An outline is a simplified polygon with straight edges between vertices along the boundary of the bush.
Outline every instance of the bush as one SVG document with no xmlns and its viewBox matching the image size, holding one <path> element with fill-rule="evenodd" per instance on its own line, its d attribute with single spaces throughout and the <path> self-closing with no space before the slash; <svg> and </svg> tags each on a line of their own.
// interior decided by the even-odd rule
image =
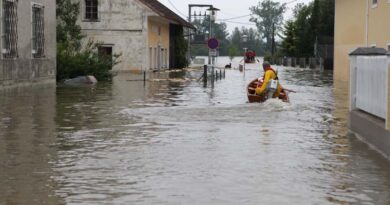
<svg viewBox="0 0 390 205">
<path fill-rule="evenodd" d="M 111 76 L 110 70 L 111 70 L 113 66 L 119 63 L 118 59 L 120 55 L 116 55 L 110 56 L 109 55 L 99 56 L 98 51 L 99 46 L 102 44 L 89 41 L 83 50 L 79 51 L 73 51 L 67 48 L 67 46 L 62 44 L 58 44 L 57 63 L 57 80 L 60 81 L 66 79 L 73 78 L 78 76 L 89 75 L 93 75 L 100 81 L 110 80 Z"/>
</svg>

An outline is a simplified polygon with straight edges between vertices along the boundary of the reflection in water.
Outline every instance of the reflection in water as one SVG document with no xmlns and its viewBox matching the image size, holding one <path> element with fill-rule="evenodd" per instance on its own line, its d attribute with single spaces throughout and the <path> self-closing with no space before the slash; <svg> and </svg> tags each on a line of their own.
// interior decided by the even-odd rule
<svg viewBox="0 0 390 205">
<path fill-rule="evenodd" d="M 58 188 L 52 179 L 53 173 L 51 162 L 56 158 L 56 152 L 52 145 L 56 142 L 55 133 L 55 127 L 54 118 L 56 114 L 55 106 L 56 102 L 55 91 L 55 86 L 47 88 L 30 88 L 15 90 L 2 91 L 0 99 L 0 200 L 0 204 L 63 204 L 62 200 L 55 195 L 55 190 Z"/>
<path fill-rule="evenodd" d="M 26 201 L 34 201 L 38 204 L 265 204 L 389 204 L 390 182 L 390 163 L 350 135 L 346 127 L 347 101 L 346 89 L 337 83 L 333 88 L 332 73 L 327 71 L 321 72 L 307 69 L 279 68 L 279 74 L 283 85 L 298 92 L 290 95 L 291 103 L 287 104 L 272 99 L 264 104 L 248 104 L 245 91 L 246 84 L 260 75 L 260 64 L 247 65 L 245 75 L 236 70 L 228 70 L 225 80 L 215 82 L 213 90 L 209 84 L 205 89 L 202 82 L 197 82 L 201 72 L 171 73 L 155 73 L 148 77 L 149 81 L 144 85 L 142 75 L 124 74 L 116 76 L 112 83 L 100 84 L 96 87 L 77 88 L 73 87 L 58 87 L 55 94 L 49 89 L 50 94 L 30 93 L 26 96 L 18 94 L 5 95 L 1 100 L 1 133 L 0 162 L 7 165 L 0 168 L 0 179 L 7 182 L 0 185 L 0 202 L 22 204 Z M 37 186 L 46 188 L 41 190 L 25 191 Z M 223 59 L 219 59 L 221 65 L 228 64 Z M 17 109 L 12 107 L 19 98 Z M 32 158 L 26 154 L 37 153 Z M 32 139 L 39 140 L 35 145 Z"/>
</svg>

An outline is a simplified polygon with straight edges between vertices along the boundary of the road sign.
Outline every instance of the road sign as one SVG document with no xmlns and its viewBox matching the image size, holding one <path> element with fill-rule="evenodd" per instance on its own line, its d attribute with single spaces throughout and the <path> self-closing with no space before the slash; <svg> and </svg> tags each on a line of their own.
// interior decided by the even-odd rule
<svg viewBox="0 0 390 205">
<path fill-rule="evenodd" d="M 215 56 L 213 57 L 217 56 L 217 50 L 215 49 L 209 49 L 209 55 L 211 56 Z"/>
<path fill-rule="evenodd" d="M 219 41 L 215 38 L 210 38 L 208 41 L 208 47 L 211 49 L 217 49 L 219 46 Z"/>
</svg>

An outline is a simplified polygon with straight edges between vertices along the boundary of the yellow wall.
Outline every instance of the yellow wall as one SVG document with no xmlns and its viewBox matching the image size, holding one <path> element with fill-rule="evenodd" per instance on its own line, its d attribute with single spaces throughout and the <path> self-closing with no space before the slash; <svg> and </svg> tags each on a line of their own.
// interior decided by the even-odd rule
<svg viewBox="0 0 390 205">
<path fill-rule="evenodd" d="M 390 42 L 390 23 L 389 25 L 390 17 L 390 2 L 387 0 L 378 0 L 378 4 L 377 7 L 371 8 L 369 9 L 368 40 L 368 45 L 376 44 L 377 47 L 386 48 L 387 50 L 388 45 Z"/>
<path fill-rule="evenodd" d="M 365 42 L 365 19 L 366 0 L 336 0 L 335 21 L 335 36 L 334 71 L 334 79 L 338 81 L 349 81 L 349 53 L 358 47 L 364 46 Z"/>
<path fill-rule="evenodd" d="M 152 69 L 156 68 L 155 62 L 154 57 L 155 59 L 155 49 L 156 47 L 157 49 L 159 45 L 162 49 L 166 49 L 166 56 L 162 57 L 168 61 L 168 62 L 166 62 L 169 66 L 169 52 L 170 39 L 169 22 L 168 22 L 162 18 L 158 17 L 149 17 L 148 22 L 148 49 L 152 48 L 152 54 L 150 57 L 150 49 L 148 52 L 149 58 L 149 66 L 152 59 L 152 65 L 153 63 Z"/>
<path fill-rule="evenodd" d="M 387 48 L 390 41 L 390 28 L 389 24 L 390 14 L 390 4 L 389 0 L 378 0 L 378 3 L 376 7 L 372 7 L 372 0 L 336 0 L 335 23 L 335 53 L 334 80 L 349 81 L 349 58 L 348 54 L 355 49 L 359 47 L 366 47 L 374 44 L 378 47 Z M 366 28 L 369 28 L 366 36 Z M 368 12 L 368 19 L 367 16 L 367 10 Z"/>
<path fill-rule="evenodd" d="M 158 45 L 158 44 L 162 44 L 160 45 L 165 48 L 169 48 L 169 23 L 167 22 L 159 21 L 158 19 L 150 18 L 149 18 L 148 22 L 148 26 L 149 34 L 148 32 L 149 47 L 154 47 Z M 161 30 L 160 35 L 158 35 L 158 30 L 159 26 Z"/>
</svg>

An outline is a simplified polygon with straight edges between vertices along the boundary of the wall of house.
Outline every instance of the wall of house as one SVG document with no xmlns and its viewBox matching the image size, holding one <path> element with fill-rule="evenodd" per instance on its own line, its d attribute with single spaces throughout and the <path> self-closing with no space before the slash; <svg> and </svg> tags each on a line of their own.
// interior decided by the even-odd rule
<svg viewBox="0 0 390 205">
<path fill-rule="evenodd" d="M 8 87 L 20 86 L 41 83 L 48 83 L 52 84 L 55 83 L 56 67 L 56 20 L 55 1 L 39 0 L 23 0 L 18 2 L 17 12 L 18 23 L 17 28 L 18 32 L 18 57 L 11 59 L 4 59 L 1 55 L 0 60 L 0 89 Z M 44 21 L 45 27 L 45 57 L 41 58 L 33 58 L 32 53 L 32 3 L 44 5 L 44 9 L 45 17 Z M 3 46 L 3 41 L 0 41 L 1 49 Z M 3 22 L 3 16 L 0 17 L 0 22 Z M 2 0 L 0 3 L 2 9 Z"/>
<path fill-rule="evenodd" d="M 368 47 L 375 46 L 389 49 L 390 41 L 390 26 L 388 26 L 388 19 L 390 19 L 390 0 L 378 0 L 377 5 L 373 5 L 371 0 L 336 0 L 335 23 L 335 56 L 334 79 L 342 81 L 348 81 L 349 77 L 349 59 L 348 54 L 358 47 Z"/>
<path fill-rule="evenodd" d="M 376 47 L 380 47 L 382 48 L 389 49 L 390 43 L 390 28 L 389 24 L 390 14 L 390 1 L 388 0 L 378 0 L 378 4 L 376 6 L 370 5 L 369 11 L 368 26 L 368 46 L 376 45 Z"/>
<path fill-rule="evenodd" d="M 108 0 L 99 0 L 99 5 L 98 7 L 99 13 L 97 21 L 91 21 L 85 20 L 85 1 L 81 0 L 81 13 L 79 18 L 79 22 L 82 28 L 82 32 L 87 36 L 84 41 L 92 40 L 97 42 L 101 42 L 113 48 L 113 53 L 120 54 L 122 55 L 119 59 L 120 63 L 113 68 L 115 70 L 135 70 L 148 69 L 147 63 L 148 43 L 148 26 L 147 17 L 154 14 L 150 9 L 135 0 L 118 0 L 114 1 Z"/>
<path fill-rule="evenodd" d="M 169 64 L 169 53 L 170 37 L 169 22 L 159 17 L 148 17 L 148 42 L 149 42 L 148 46 L 149 50 L 148 56 L 149 58 L 148 62 L 151 69 L 158 69 L 158 64 L 156 61 L 156 56 L 158 56 L 158 48 L 160 48 L 160 57 L 161 55 L 160 62 L 160 68 L 167 68 Z"/>
<path fill-rule="evenodd" d="M 349 53 L 356 49 L 358 47 L 364 46 L 365 38 L 365 22 L 366 20 L 365 15 L 367 0 L 336 0 L 335 5 L 335 36 L 334 71 L 334 77 L 335 81 L 349 81 Z"/>
</svg>

